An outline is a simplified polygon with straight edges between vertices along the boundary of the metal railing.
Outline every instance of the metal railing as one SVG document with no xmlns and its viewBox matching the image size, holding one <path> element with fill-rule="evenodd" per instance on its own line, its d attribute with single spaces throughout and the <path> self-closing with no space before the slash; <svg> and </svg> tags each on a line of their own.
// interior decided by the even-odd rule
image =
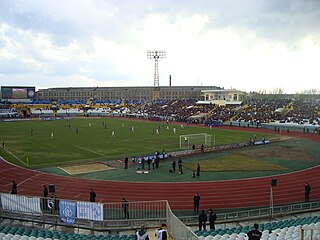
<svg viewBox="0 0 320 240">
<path fill-rule="evenodd" d="M 196 225 L 198 221 L 198 216 L 182 216 L 178 218 L 172 211 L 167 200 L 161 201 L 129 202 L 103 203 L 95 203 L 103 207 L 101 220 L 75 216 L 74 224 L 70 225 L 60 221 L 61 219 L 59 205 L 59 201 L 64 201 L 61 199 L 52 199 L 11 194 L 0 193 L 0 212 L 2 218 L 14 219 L 24 221 L 64 226 L 67 225 L 74 228 L 79 228 L 105 232 L 110 231 L 132 230 L 138 227 L 139 225 L 144 224 L 148 227 L 157 227 L 162 223 L 166 222 L 169 231 L 174 239 L 197 239 L 197 236 L 186 225 Z M 266 218 L 271 218 L 270 210 L 269 206 L 264 208 L 218 213 L 217 216 L 217 223 L 223 223 L 243 221 Z M 313 211 L 320 209 L 320 201 L 312 201 L 314 202 L 299 203 L 277 206 L 273 206 L 273 217 L 283 216 L 297 213 L 301 213 Z M 88 202 L 70 201 L 79 204 L 89 205 L 93 204 Z M 90 209 L 95 212 L 94 208 Z"/>
<path fill-rule="evenodd" d="M 245 209 L 247 210 L 232 211 L 220 213 L 217 213 L 217 222 L 222 223 L 234 222 L 239 221 L 254 219 L 265 218 L 271 218 L 271 211 L 270 207 L 263 207 L 265 208 Z M 285 205 L 273 206 L 273 217 L 278 217 L 297 213 L 301 213 L 313 211 L 320 209 L 320 201 L 311 201 L 313 202 L 308 202 L 289 204 Z M 198 216 L 197 215 L 193 216 L 183 216 L 179 217 L 181 221 L 188 225 L 191 225 L 197 222 Z"/>
<path fill-rule="evenodd" d="M 95 231 L 110 232 L 115 232 L 123 230 L 133 230 L 143 224 L 147 227 L 157 227 L 166 222 L 168 230 L 174 239 L 187 239 L 194 240 L 199 238 L 176 217 L 170 208 L 169 204 L 166 200 L 160 201 L 127 202 L 105 203 L 94 203 L 52 198 L 30 197 L 21 195 L 0 193 L 0 214 L 2 218 L 47 224 L 51 224 L 55 226 L 67 226 L 80 229 L 87 229 Z M 68 213 L 70 220 L 74 210 L 74 222 L 70 224 L 62 221 L 63 217 L 66 218 Z M 69 207 L 63 208 L 61 202 L 71 203 L 77 207 L 73 210 Z M 84 207 L 82 214 L 79 207 Z M 102 209 L 97 208 L 102 207 Z"/>
</svg>

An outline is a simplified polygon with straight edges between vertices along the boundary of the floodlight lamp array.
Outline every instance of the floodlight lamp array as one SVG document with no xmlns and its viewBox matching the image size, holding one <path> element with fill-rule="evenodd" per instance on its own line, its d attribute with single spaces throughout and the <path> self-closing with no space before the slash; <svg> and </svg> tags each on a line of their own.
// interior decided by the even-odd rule
<svg viewBox="0 0 320 240">
<path fill-rule="evenodd" d="M 156 59 L 154 60 L 162 59 L 166 58 L 166 51 L 158 50 L 151 50 L 147 51 L 147 58 L 150 59 Z"/>
</svg>

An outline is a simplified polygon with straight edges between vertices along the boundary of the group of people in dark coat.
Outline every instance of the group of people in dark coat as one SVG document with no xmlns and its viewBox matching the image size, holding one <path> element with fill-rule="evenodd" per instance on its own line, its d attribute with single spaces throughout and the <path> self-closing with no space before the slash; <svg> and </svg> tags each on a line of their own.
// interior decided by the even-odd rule
<svg viewBox="0 0 320 240">
<path fill-rule="evenodd" d="M 170 172 L 175 173 L 176 171 L 176 166 L 178 163 L 178 174 L 183 174 L 183 167 L 181 158 L 180 157 L 178 161 L 177 164 L 175 160 L 173 160 L 171 166 L 172 164 L 172 170 L 171 168 Z"/>
<path fill-rule="evenodd" d="M 209 209 L 208 217 L 204 210 L 201 210 L 201 212 L 198 217 L 199 225 L 199 231 L 203 230 L 206 230 L 206 223 L 209 219 L 210 229 L 215 229 L 215 222 L 217 218 L 217 216 L 215 212 L 211 209 Z M 193 196 L 194 212 L 196 214 L 198 214 L 199 210 L 200 201 L 200 197 L 199 193 L 195 193 L 194 198 Z"/>
<path fill-rule="evenodd" d="M 206 229 L 206 222 L 209 220 L 210 229 L 215 229 L 215 222 L 217 218 L 217 216 L 215 212 L 211 209 L 209 209 L 209 211 L 208 216 L 203 209 L 202 211 L 201 209 L 201 213 L 200 213 L 198 218 L 199 222 L 199 231 L 201 231 L 203 227 L 203 230 L 207 230 Z"/>
</svg>

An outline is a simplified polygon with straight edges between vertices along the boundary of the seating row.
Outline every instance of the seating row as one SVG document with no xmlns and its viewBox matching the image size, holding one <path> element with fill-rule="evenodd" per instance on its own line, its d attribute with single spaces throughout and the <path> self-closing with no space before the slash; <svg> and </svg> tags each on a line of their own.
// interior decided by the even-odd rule
<svg viewBox="0 0 320 240">
<path fill-rule="evenodd" d="M 94 240 L 98 240 L 102 239 L 107 240 L 134 240 L 135 237 L 134 234 L 128 235 L 94 235 L 76 234 L 72 234 L 54 231 L 41 230 L 37 229 L 26 228 L 16 227 L 0 226 L 0 240 L 57 240 Z"/>
<path fill-rule="evenodd" d="M 260 224 L 259 229 L 263 234 L 261 239 L 265 240 L 270 239 L 274 240 L 295 239 L 300 239 L 301 228 L 309 227 L 317 229 L 313 233 L 313 239 L 320 239 L 320 216 L 315 216 L 313 217 L 299 218 L 280 221 L 268 223 Z M 228 239 L 235 240 L 246 239 L 246 233 L 251 230 L 251 226 L 244 226 L 244 227 L 210 230 L 194 231 L 199 237 L 199 239 L 206 240 L 226 240 Z M 305 239 L 308 239 L 311 235 L 311 231 L 306 231 Z"/>
</svg>

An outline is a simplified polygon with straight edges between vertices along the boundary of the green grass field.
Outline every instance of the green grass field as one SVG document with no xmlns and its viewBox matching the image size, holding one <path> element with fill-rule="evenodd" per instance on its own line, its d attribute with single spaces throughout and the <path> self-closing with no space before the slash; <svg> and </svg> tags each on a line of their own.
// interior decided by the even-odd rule
<svg viewBox="0 0 320 240">
<path fill-rule="evenodd" d="M 158 122 L 153 122 L 115 118 L 89 118 L 87 119 L 70 119 L 43 121 L 35 120 L 15 122 L 0 122 L 0 141 L 5 143 L 5 150 L 1 149 L 0 154 L 6 159 L 14 163 L 26 167 L 27 162 L 30 168 L 34 169 L 71 163 L 82 162 L 103 161 L 107 160 L 122 159 L 126 156 L 152 154 L 157 150 L 162 151 L 162 148 L 167 152 L 179 150 L 179 135 L 185 134 L 204 133 L 215 135 L 215 145 L 221 145 L 232 143 L 236 143 L 248 141 L 254 133 L 238 131 L 229 131 L 216 128 L 211 129 L 202 127 L 186 126 L 182 128 L 178 125 L 170 125 L 168 130 L 166 125 Z M 257 138 L 272 138 L 276 136 L 270 135 L 256 133 Z M 160 127 L 160 135 L 153 134 L 153 129 Z M 113 130 L 115 133 L 115 138 L 110 137 Z M 134 127 L 134 132 L 130 132 L 130 127 Z M 175 135 L 173 132 L 174 126 L 177 130 Z M 33 137 L 30 133 L 31 128 L 33 131 Z M 53 131 L 54 137 L 50 138 Z M 78 127 L 78 134 L 75 133 Z"/>
<path fill-rule="evenodd" d="M 67 173 L 56 167 L 64 165 L 77 165 L 81 163 L 101 161 L 123 160 L 125 156 L 153 154 L 156 150 L 169 152 L 179 150 L 179 135 L 201 133 L 215 134 L 215 145 L 244 142 L 256 134 L 257 138 L 278 139 L 279 135 L 238 131 L 225 130 L 221 128 L 208 128 L 193 126 L 170 125 L 167 131 L 167 125 L 162 123 L 116 118 L 78 118 L 80 119 L 43 121 L 35 120 L 15 122 L 0 122 L 0 143 L 5 142 L 5 149 L 0 148 L 0 156 L 18 165 L 46 172 L 67 176 Z M 293 139 L 288 141 L 273 142 L 272 144 L 199 154 L 183 157 L 184 175 L 168 173 L 171 168 L 172 159 L 162 160 L 159 168 L 149 174 L 136 174 L 136 164 L 131 163 L 128 169 L 124 169 L 122 163 L 112 169 L 88 173 L 82 173 L 73 175 L 80 178 L 103 179 L 121 181 L 133 181 L 174 182 L 190 181 L 191 182 L 248 178 L 275 175 L 300 170 L 320 164 L 320 144 L 302 139 Z M 192 172 L 198 162 L 201 166 L 201 177 L 191 178 Z M 152 134 L 152 129 L 160 127 L 160 135 Z M 115 138 L 111 137 L 111 131 L 115 131 Z M 175 135 L 172 130 L 175 126 L 177 130 Z M 33 136 L 29 135 L 31 127 L 33 131 Z M 134 127 L 134 132 L 130 132 L 130 127 Z M 76 128 L 80 129 L 76 135 Z M 50 138 L 53 131 L 54 137 Z M 29 166 L 26 166 L 28 158 Z"/>
</svg>

